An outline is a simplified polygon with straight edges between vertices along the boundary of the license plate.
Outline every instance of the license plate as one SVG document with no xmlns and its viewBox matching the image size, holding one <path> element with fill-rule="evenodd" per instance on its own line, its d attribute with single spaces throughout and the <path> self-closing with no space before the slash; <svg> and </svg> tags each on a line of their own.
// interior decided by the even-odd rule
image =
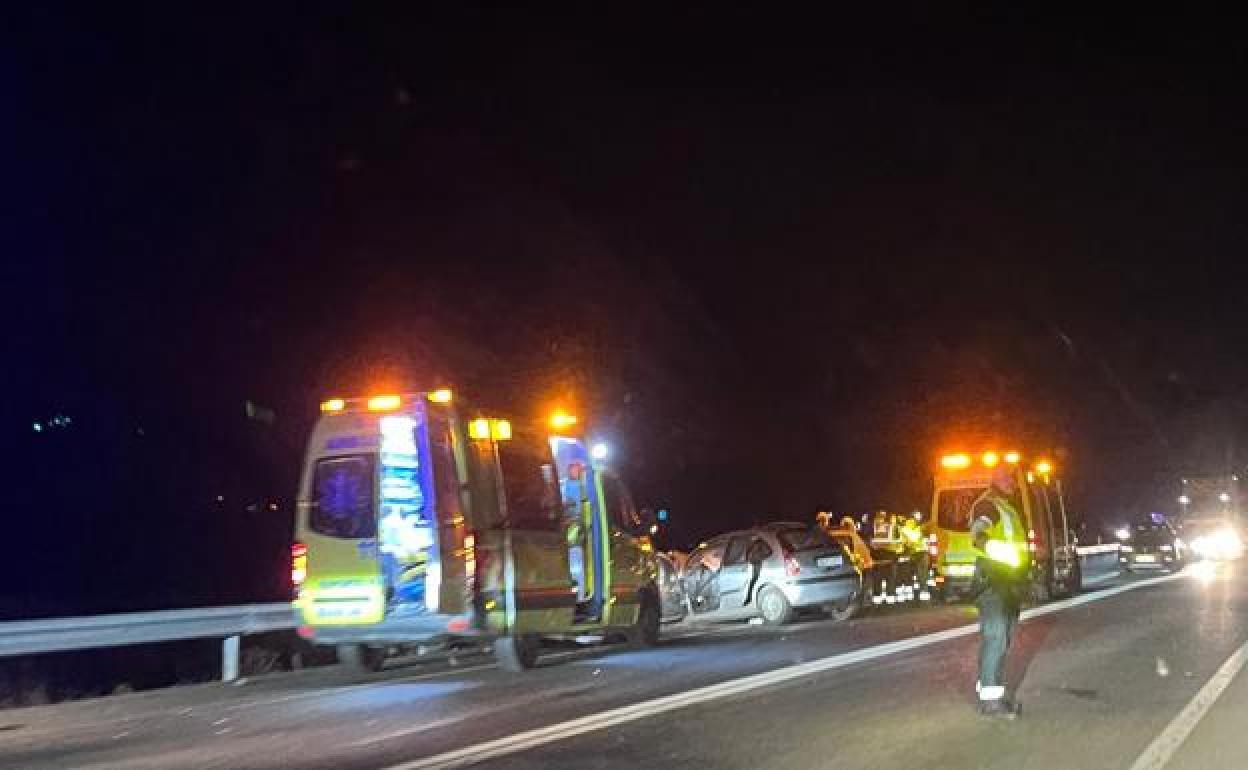
<svg viewBox="0 0 1248 770">
<path fill-rule="evenodd" d="M 829 568 L 834 567 L 839 567 L 843 566 L 843 556 L 827 556 L 825 557 L 820 557 L 816 559 L 816 565 L 819 567 Z"/>
<path fill-rule="evenodd" d="M 1156 556 L 1151 554 L 1137 554 L 1135 558 L 1136 562 L 1147 563 L 1151 563 L 1156 561 Z"/>
</svg>

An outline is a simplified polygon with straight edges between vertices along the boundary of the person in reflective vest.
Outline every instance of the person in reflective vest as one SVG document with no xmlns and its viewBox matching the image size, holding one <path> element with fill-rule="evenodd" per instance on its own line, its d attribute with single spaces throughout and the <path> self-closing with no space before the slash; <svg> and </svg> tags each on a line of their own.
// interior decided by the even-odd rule
<svg viewBox="0 0 1248 770">
<path fill-rule="evenodd" d="M 1018 490 L 1015 468 L 1006 466 L 996 470 L 989 488 L 973 503 L 971 511 L 971 535 L 977 558 L 973 589 L 979 611 L 981 635 L 977 684 L 980 714 L 987 716 L 1015 718 L 1019 710 L 1006 696 L 1004 682 L 1004 666 L 1029 581 L 1030 561 L 1024 522 L 1013 500 Z"/>
<path fill-rule="evenodd" d="M 931 597 L 928 587 L 928 580 L 930 576 L 930 566 L 928 558 L 927 546 L 922 529 L 916 517 L 910 515 L 905 521 L 901 528 L 901 533 L 907 555 L 911 565 L 911 580 L 914 591 L 918 592 L 918 598 L 923 601 L 929 601 Z"/>
</svg>

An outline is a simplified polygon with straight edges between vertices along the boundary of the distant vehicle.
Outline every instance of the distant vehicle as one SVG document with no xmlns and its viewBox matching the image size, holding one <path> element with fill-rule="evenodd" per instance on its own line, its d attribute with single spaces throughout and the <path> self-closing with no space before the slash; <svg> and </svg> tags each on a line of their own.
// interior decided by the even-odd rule
<svg viewBox="0 0 1248 770">
<path fill-rule="evenodd" d="M 1187 475 L 1181 479 L 1181 493 L 1179 500 L 1184 518 L 1203 520 L 1215 519 L 1239 510 L 1239 497 L 1238 493 L 1239 479 L 1238 474 L 1224 473 L 1223 474 Z"/>
<path fill-rule="evenodd" d="M 1152 569 L 1174 570 L 1181 567 L 1186 558 L 1187 549 L 1176 531 L 1166 522 L 1149 522 L 1138 523 L 1118 532 L 1119 536 L 1126 534 L 1127 538 L 1120 538 L 1119 564 L 1128 571 Z"/>
<path fill-rule="evenodd" d="M 820 609 L 839 620 L 849 619 L 858 611 L 863 584 L 861 571 L 848 551 L 828 538 L 818 527 L 802 523 L 786 522 L 724 534 L 711 539 L 692 552 L 683 571 L 683 584 L 693 616 L 700 619 L 736 620 L 760 617 L 768 624 L 779 625 L 790 622 L 799 610 Z"/>
<path fill-rule="evenodd" d="M 1244 552 L 1244 541 L 1230 516 L 1214 516 L 1197 519 L 1192 519 L 1185 522 L 1182 531 L 1182 541 L 1195 557 L 1211 560 L 1229 560 L 1241 558 Z"/>
<path fill-rule="evenodd" d="M 944 455 L 935 474 L 929 547 L 936 582 L 942 596 L 952 598 L 968 593 L 975 570 L 976 554 L 970 539 L 971 512 L 976 503 L 987 491 L 994 471 L 1001 465 L 1011 469 L 1017 483 L 1014 504 L 1027 526 L 1028 547 L 1032 556 L 1032 592 L 1035 598 L 1043 601 L 1054 595 L 1068 595 L 1078 590 L 1082 584 L 1081 568 L 1075 540 L 1065 507 L 1058 470 L 1048 460 L 1036 459 L 1028 469 L 1018 451 L 997 452 L 989 450 L 976 457 L 965 454 Z"/>
</svg>

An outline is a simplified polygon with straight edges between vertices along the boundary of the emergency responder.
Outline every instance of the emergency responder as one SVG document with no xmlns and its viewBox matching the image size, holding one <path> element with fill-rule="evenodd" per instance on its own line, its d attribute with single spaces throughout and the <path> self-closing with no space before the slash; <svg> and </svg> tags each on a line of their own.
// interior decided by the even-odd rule
<svg viewBox="0 0 1248 770">
<path fill-rule="evenodd" d="M 925 601 L 931 600 L 927 584 L 929 573 L 928 555 L 922 529 L 916 517 L 911 516 L 907 518 L 900 529 L 908 560 L 911 566 L 911 583 L 914 591 L 918 591 L 920 600 Z"/>
<path fill-rule="evenodd" d="M 1004 466 L 995 470 L 990 486 L 974 503 L 971 510 L 971 535 L 977 558 L 972 590 L 979 610 L 981 636 L 977 688 L 980 714 L 987 716 L 1014 718 L 1019 712 L 1014 703 L 1006 697 L 1004 682 L 1004 666 L 1029 580 L 1029 556 L 1023 520 L 1011 499 L 1018 490 L 1013 467 Z"/>
</svg>

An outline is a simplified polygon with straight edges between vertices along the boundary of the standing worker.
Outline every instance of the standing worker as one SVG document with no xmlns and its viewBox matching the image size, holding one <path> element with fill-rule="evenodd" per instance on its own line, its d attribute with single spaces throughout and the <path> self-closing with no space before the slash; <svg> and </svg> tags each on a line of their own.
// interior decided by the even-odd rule
<svg viewBox="0 0 1248 770">
<path fill-rule="evenodd" d="M 989 488 L 974 503 L 971 510 L 971 536 L 977 555 L 973 588 L 979 612 L 981 633 L 977 688 L 980 715 L 1013 719 L 1018 713 L 1018 707 L 1005 695 L 1004 676 L 1005 661 L 1029 581 L 1030 559 L 1026 538 L 1026 528 L 1016 506 L 1011 499 L 1018 489 L 1014 468 L 1006 466 L 995 470 Z"/>
<path fill-rule="evenodd" d="M 931 595 L 927 584 L 930 569 L 928 560 L 927 545 L 921 527 L 916 516 L 909 516 L 901 527 L 901 532 L 910 568 L 912 589 L 919 592 L 918 597 L 921 601 L 930 601 Z"/>
</svg>

